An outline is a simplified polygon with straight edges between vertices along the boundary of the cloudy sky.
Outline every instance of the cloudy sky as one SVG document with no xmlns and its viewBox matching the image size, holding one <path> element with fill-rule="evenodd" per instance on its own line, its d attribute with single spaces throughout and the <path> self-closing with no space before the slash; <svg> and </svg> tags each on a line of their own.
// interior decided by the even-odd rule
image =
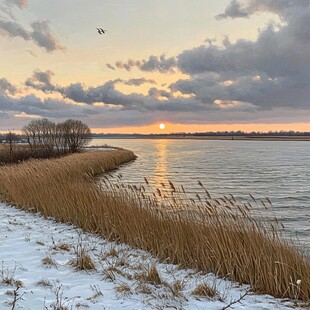
<svg viewBox="0 0 310 310">
<path fill-rule="evenodd" d="M 166 123 L 166 132 L 184 132 L 218 130 L 310 130 L 310 0 L 146 0 L 52 0 L 0 0 L 0 130 L 19 130 L 33 118 L 44 117 L 57 121 L 69 118 L 83 119 L 95 132 L 159 132 L 158 123 Z M 97 33 L 96 26 L 107 30 L 105 36 Z"/>
</svg>

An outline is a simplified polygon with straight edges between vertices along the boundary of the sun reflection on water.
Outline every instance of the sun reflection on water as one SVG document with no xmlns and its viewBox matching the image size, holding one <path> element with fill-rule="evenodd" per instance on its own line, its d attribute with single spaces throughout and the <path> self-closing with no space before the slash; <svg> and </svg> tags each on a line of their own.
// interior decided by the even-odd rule
<svg viewBox="0 0 310 310">
<path fill-rule="evenodd" d="M 156 152 L 156 158 L 157 158 L 153 181 L 154 179 L 154 186 L 158 188 L 162 188 L 162 184 L 167 184 L 168 175 L 167 154 L 167 147 L 170 142 L 171 141 L 165 140 L 156 140 L 155 144 Z"/>
</svg>

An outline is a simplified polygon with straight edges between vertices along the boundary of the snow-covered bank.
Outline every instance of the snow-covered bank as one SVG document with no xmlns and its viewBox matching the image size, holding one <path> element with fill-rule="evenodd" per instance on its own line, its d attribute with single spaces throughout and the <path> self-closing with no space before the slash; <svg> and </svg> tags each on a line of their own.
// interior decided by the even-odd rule
<svg viewBox="0 0 310 310">
<path fill-rule="evenodd" d="M 236 301 L 247 291 L 248 287 L 236 285 L 230 282 L 218 279 L 212 275 L 205 275 L 189 270 L 181 269 L 174 265 L 160 263 L 148 253 L 144 251 L 133 249 L 123 244 L 116 244 L 83 232 L 75 227 L 44 219 L 40 216 L 27 213 L 0 203 L 0 259 L 2 263 L 0 269 L 0 309 L 11 309 L 15 291 L 16 309 L 57 309 L 57 303 L 72 309 L 196 309 L 222 309 L 234 301 Z M 231 305 L 231 309 L 291 309 L 292 302 L 284 302 L 269 296 L 249 293 L 241 301 Z M 95 264 L 96 270 L 78 271 L 72 265 L 81 251 L 89 255 Z M 213 298 L 195 296 L 191 294 L 198 285 L 206 282 L 210 288 L 214 288 L 218 291 Z M 159 274 L 159 279 L 151 279 L 148 275 L 149 269 L 155 264 Z"/>
<path fill-rule="evenodd" d="M 83 149 L 83 150 L 90 151 L 115 151 L 119 148 L 109 147 L 86 147 L 84 148 Z"/>
</svg>

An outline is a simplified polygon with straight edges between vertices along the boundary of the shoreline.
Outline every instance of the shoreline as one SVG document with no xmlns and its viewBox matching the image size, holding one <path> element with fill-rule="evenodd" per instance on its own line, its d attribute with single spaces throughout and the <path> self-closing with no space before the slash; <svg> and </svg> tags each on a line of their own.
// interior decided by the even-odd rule
<svg viewBox="0 0 310 310">
<path fill-rule="evenodd" d="M 239 141 L 310 141 L 310 136 L 252 136 L 196 136 L 186 135 L 182 136 L 174 135 L 158 135 L 154 136 L 152 135 L 148 136 L 148 135 L 143 136 L 127 135 L 129 136 L 123 135 L 125 136 L 119 135 L 121 136 L 112 136 L 92 137 L 92 139 L 107 139 L 111 140 L 118 139 L 139 140 L 139 139 L 170 140 L 204 140 L 208 141 L 212 140 Z"/>
</svg>

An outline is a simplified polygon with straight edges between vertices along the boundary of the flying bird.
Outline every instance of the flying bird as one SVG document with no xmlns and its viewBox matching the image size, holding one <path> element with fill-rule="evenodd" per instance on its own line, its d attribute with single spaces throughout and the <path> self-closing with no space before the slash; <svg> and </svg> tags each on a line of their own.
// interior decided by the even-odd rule
<svg viewBox="0 0 310 310">
<path fill-rule="evenodd" d="M 108 31 L 101 28 L 96 28 L 98 32 L 100 35 L 105 34 L 105 32 Z"/>
</svg>

